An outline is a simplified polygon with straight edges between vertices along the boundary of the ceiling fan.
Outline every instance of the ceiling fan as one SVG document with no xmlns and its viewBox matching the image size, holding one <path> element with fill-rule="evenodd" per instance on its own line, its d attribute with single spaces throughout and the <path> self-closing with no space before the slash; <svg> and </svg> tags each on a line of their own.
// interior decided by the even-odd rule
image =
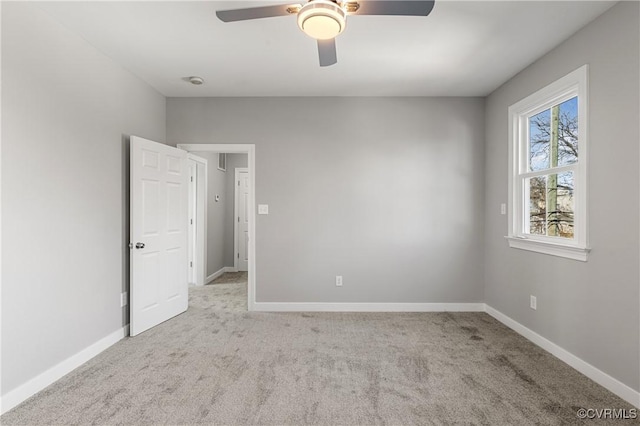
<svg viewBox="0 0 640 426">
<path fill-rule="evenodd" d="M 432 10 L 434 6 L 434 0 L 372 0 L 352 1 L 330 0 L 310 0 L 305 4 L 286 4 L 220 11 L 216 12 L 217 17 L 224 22 L 231 22 L 281 16 L 296 15 L 299 28 L 306 34 L 317 40 L 319 55 L 320 66 L 325 67 L 337 63 L 335 38 L 345 30 L 347 15 L 386 15 L 427 16 Z"/>
</svg>

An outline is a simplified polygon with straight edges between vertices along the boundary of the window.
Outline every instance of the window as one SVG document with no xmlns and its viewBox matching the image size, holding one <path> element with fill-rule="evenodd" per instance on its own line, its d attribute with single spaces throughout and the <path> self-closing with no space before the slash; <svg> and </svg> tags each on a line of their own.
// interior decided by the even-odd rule
<svg viewBox="0 0 640 426">
<path fill-rule="evenodd" d="M 517 103 L 509 107 L 510 161 L 509 233 L 508 238 L 510 247 L 586 261 L 588 252 L 587 225 L 587 181 L 586 177 L 587 143 L 587 64 L 575 71 Z"/>
<path fill-rule="evenodd" d="M 218 153 L 218 170 L 225 171 L 226 171 L 226 153 Z"/>
</svg>

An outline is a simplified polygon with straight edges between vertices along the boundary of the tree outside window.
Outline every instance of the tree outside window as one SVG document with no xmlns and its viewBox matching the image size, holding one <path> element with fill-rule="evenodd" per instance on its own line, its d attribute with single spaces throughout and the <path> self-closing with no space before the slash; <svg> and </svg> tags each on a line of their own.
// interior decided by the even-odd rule
<svg viewBox="0 0 640 426">
<path fill-rule="evenodd" d="M 576 163 L 578 159 L 578 98 L 574 97 L 562 103 L 554 106 L 529 118 L 529 171 L 552 171 L 556 168 Z M 574 238 L 574 178 L 572 170 L 561 173 L 550 173 L 529 179 L 529 232 L 533 234 Z"/>
</svg>

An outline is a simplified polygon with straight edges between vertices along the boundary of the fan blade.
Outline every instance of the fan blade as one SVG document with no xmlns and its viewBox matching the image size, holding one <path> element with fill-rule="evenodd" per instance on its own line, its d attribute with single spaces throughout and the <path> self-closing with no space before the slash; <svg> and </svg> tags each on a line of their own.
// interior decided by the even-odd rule
<svg viewBox="0 0 640 426">
<path fill-rule="evenodd" d="M 228 10 L 220 11 L 216 11 L 217 17 L 224 22 L 231 22 L 256 19 L 283 16 L 287 16 L 292 13 L 296 13 L 301 6 L 299 5 L 294 5 L 289 4 L 285 5 L 279 5 L 258 7 L 241 9 Z M 290 12 L 290 10 L 295 10 L 294 12 Z"/>
<path fill-rule="evenodd" d="M 337 62 L 337 54 L 336 50 L 335 39 L 329 39 L 327 40 L 317 40 L 319 54 L 319 58 L 320 66 L 324 67 L 336 64 Z"/>
<path fill-rule="evenodd" d="M 422 1 L 418 0 L 368 0 L 364 1 L 358 2 L 360 7 L 355 14 L 358 15 L 394 15 L 417 16 L 427 16 L 432 10 L 434 6 L 434 0 L 426 0 Z"/>
</svg>

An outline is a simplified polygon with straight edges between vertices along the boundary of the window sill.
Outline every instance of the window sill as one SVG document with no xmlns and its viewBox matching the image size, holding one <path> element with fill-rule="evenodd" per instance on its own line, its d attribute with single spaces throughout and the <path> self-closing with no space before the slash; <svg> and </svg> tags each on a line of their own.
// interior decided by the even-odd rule
<svg viewBox="0 0 640 426">
<path fill-rule="evenodd" d="M 562 245 L 522 238 L 508 236 L 504 238 L 508 239 L 509 247 L 518 249 L 536 252 L 549 255 L 561 257 L 586 262 L 590 249 Z"/>
</svg>

